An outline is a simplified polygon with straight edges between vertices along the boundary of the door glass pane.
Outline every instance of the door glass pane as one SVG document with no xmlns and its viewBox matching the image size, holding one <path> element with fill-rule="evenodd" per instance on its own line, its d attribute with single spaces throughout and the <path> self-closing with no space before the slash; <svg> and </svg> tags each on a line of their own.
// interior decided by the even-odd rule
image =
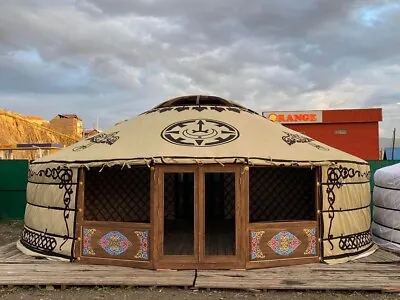
<svg viewBox="0 0 400 300">
<path fill-rule="evenodd" d="M 235 173 L 213 173 L 204 173 L 205 177 L 205 189 L 204 193 L 205 207 L 205 256 L 216 255 L 236 255 L 235 236 Z"/>
<path fill-rule="evenodd" d="M 164 234 L 163 249 L 164 255 L 194 255 L 194 173 L 164 173 Z"/>
</svg>

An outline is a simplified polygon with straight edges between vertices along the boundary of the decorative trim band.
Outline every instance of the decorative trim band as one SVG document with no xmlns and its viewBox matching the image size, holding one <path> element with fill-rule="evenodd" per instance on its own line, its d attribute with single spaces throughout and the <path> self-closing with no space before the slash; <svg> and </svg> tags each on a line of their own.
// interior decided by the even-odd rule
<svg viewBox="0 0 400 300">
<path fill-rule="evenodd" d="M 30 164 L 35 165 L 42 165 L 54 163 L 70 164 L 101 163 L 120 161 L 121 163 L 133 160 L 140 160 L 152 162 L 156 159 L 163 161 L 166 159 L 191 159 L 195 160 L 208 159 L 212 160 L 225 159 L 233 159 L 236 163 L 237 161 L 241 162 L 245 161 L 247 165 L 249 160 L 260 160 L 268 162 L 277 163 L 294 163 L 293 160 L 274 159 L 270 159 L 258 157 L 241 157 L 237 156 L 225 157 L 200 157 L 178 156 L 170 156 L 166 157 L 156 156 L 154 157 L 146 157 L 124 158 L 109 159 L 97 160 L 77 160 L 73 161 L 57 160 L 53 160 L 45 162 L 37 162 L 35 161 Z M 310 166 L 313 162 L 314 164 L 321 163 L 346 163 L 358 165 L 363 165 L 368 166 L 368 162 L 363 162 L 347 160 L 321 160 L 317 161 L 303 160 L 298 160 L 295 162 L 302 163 L 310 163 Z"/>
<path fill-rule="evenodd" d="M 231 112 L 238 113 L 245 112 L 259 116 L 265 118 L 253 110 L 251 110 L 243 107 L 231 106 L 206 105 L 197 105 L 189 106 L 184 105 L 186 106 L 175 106 L 155 108 L 144 112 L 139 115 L 146 115 L 151 114 L 157 112 L 161 114 L 162 113 L 170 111 L 180 112 L 189 111 L 189 110 L 194 111 L 201 112 L 205 110 L 214 111 L 219 113 L 227 111 L 227 112 Z"/>
<path fill-rule="evenodd" d="M 372 243 L 372 237 L 370 231 L 370 230 L 356 234 L 349 235 L 340 237 L 339 244 L 339 248 L 344 251 L 353 250 L 355 249 L 358 250 L 365 246 L 366 246 L 371 243 Z"/>
<path fill-rule="evenodd" d="M 25 242 L 21 239 L 20 241 L 23 246 L 31 251 L 36 252 L 36 253 L 44 255 L 53 257 L 57 257 L 61 258 L 68 259 L 72 262 L 74 258 L 70 257 L 70 256 L 53 252 L 49 252 L 40 250 L 33 247 Z"/>
<path fill-rule="evenodd" d="M 57 245 L 57 242 L 55 238 L 48 235 L 47 236 L 47 232 L 43 233 L 37 233 L 26 228 L 24 228 L 22 234 L 21 239 L 21 243 L 25 244 L 23 245 L 28 245 L 36 251 L 41 251 L 46 253 L 50 253 L 53 252 Z"/>
<path fill-rule="evenodd" d="M 326 241 L 333 240 L 343 238 L 350 237 L 356 235 L 362 234 L 368 232 L 370 232 L 371 228 L 370 228 L 367 230 L 362 232 L 346 235 L 333 236 L 330 238 L 324 238 L 321 240 Z"/>
<path fill-rule="evenodd" d="M 38 230 L 31 227 L 25 224 L 24 226 L 25 228 L 23 229 L 26 229 L 30 231 L 32 231 L 39 234 L 44 234 L 49 236 L 54 237 L 65 239 L 75 239 L 77 238 L 68 236 L 64 235 L 61 235 L 53 233 L 52 233 L 45 231 Z"/>
<path fill-rule="evenodd" d="M 350 253 L 346 253 L 342 254 L 329 256 L 323 257 L 323 260 L 336 259 L 351 257 L 356 256 L 369 250 L 375 245 L 373 243 L 366 248 L 359 251 L 354 252 Z"/>
</svg>

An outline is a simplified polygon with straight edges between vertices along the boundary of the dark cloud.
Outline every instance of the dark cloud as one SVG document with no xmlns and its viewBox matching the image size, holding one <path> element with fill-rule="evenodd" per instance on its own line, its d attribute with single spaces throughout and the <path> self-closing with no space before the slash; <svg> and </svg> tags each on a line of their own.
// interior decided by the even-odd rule
<svg viewBox="0 0 400 300">
<path fill-rule="evenodd" d="M 379 107 L 384 106 L 390 104 L 400 104 L 400 89 L 396 90 L 378 90 L 373 93 L 365 100 L 364 105 L 368 107 Z"/>
<path fill-rule="evenodd" d="M 223 0 L 188 1 L 184 0 L 112 0 L 24 0 L 0 1 L 0 107 L 49 115 L 74 111 L 90 121 L 99 116 L 104 127 L 141 112 L 170 97 L 191 93 L 210 93 L 237 100 L 259 111 L 266 109 L 315 109 L 349 107 L 381 106 L 390 110 L 382 127 L 383 134 L 397 119 L 399 96 L 398 84 L 400 77 L 400 34 L 400 6 L 397 0 L 308 0 L 304 1 L 274 0 L 263 1 Z"/>
</svg>

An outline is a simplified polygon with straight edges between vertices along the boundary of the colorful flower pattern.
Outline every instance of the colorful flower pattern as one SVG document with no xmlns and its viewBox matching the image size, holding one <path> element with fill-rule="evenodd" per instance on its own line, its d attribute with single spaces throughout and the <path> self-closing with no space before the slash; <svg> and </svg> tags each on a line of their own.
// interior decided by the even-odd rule
<svg viewBox="0 0 400 300">
<path fill-rule="evenodd" d="M 148 260 L 148 231 L 135 231 L 135 233 L 139 239 L 140 245 L 139 249 L 136 255 L 135 254 L 135 258 L 139 259 Z"/>
<path fill-rule="evenodd" d="M 252 260 L 261 259 L 265 258 L 265 256 L 262 252 L 260 248 L 260 241 L 265 231 L 261 231 L 255 232 L 257 231 L 252 231 L 251 234 L 251 258 Z"/>
<path fill-rule="evenodd" d="M 92 235 L 96 232 L 96 229 L 90 229 L 84 228 L 83 231 L 83 244 L 82 251 L 83 255 L 95 255 L 95 252 L 91 246 L 91 239 Z"/>
<path fill-rule="evenodd" d="M 312 229 L 303 229 L 308 238 L 308 246 L 304 253 L 304 255 L 316 255 L 317 253 L 316 247 L 317 243 L 316 238 L 316 229 L 314 228 L 310 228 Z"/>
</svg>

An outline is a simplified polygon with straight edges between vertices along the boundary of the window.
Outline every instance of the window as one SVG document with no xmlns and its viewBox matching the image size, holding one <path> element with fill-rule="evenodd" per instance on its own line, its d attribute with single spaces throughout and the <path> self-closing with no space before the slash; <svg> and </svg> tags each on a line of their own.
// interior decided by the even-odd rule
<svg viewBox="0 0 400 300">
<path fill-rule="evenodd" d="M 345 129 L 337 129 L 336 131 L 335 129 L 335 134 L 339 135 L 343 135 L 347 134 L 347 130 Z"/>
<path fill-rule="evenodd" d="M 249 190 L 249 202 L 250 222 L 296 221 L 305 220 L 316 220 L 315 184 L 316 185 L 315 169 L 305 168 L 277 167 L 250 167 Z"/>
<path fill-rule="evenodd" d="M 84 210 L 84 220 L 89 221 L 139 222 L 150 223 L 150 168 L 141 166 L 121 169 L 121 166 L 104 168 L 100 173 L 100 168 L 92 168 L 85 171 Z"/>
</svg>

